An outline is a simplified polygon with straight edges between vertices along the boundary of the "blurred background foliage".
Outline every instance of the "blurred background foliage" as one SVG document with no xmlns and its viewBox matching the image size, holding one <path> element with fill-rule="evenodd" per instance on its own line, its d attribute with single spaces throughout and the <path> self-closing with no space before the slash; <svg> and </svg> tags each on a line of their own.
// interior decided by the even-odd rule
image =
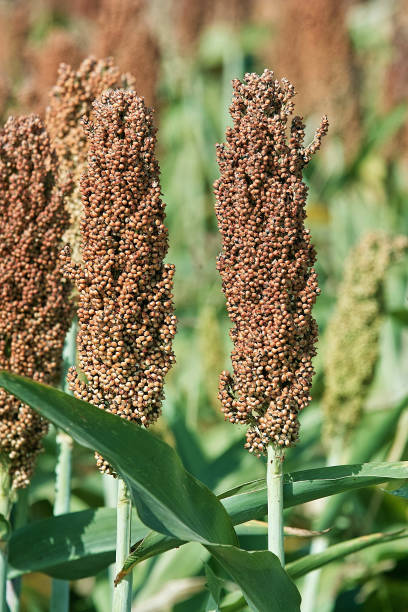
<svg viewBox="0 0 408 612">
<path fill-rule="evenodd" d="M 286 471 L 322 466 L 329 460 L 331 439 L 322 439 L 323 401 L 325 389 L 325 356 L 332 351 L 325 330 L 335 310 L 346 257 L 368 231 L 381 229 L 393 235 L 408 233 L 408 128 L 407 105 L 408 79 L 408 0 L 206 0 L 0 0 L 0 114 L 3 120 L 10 114 L 37 112 L 42 116 L 61 61 L 76 67 L 86 55 L 113 56 L 121 71 L 134 74 L 137 89 L 156 110 L 163 191 L 170 237 L 169 261 L 176 263 L 175 299 L 179 323 L 175 346 L 177 361 L 167 380 L 164 416 L 154 429 L 176 448 L 188 469 L 217 491 L 264 475 L 264 462 L 249 455 L 243 448 L 244 430 L 224 423 L 217 401 L 218 373 L 229 366 L 229 324 L 215 262 L 220 246 L 213 206 L 212 183 L 218 175 L 214 144 L 223 140 L 231 94 L 231 79 L 267 67 L 290 79 L 298 92 L 297 111 L 305 116 L 310 135 L 324 113 L 328 115 L 331 127 L 322 149 L 307 169 L 306 179 L 309 186 L 308 221 L 317 250 L 321 295 L 314 311 L 321 331 L 312 403 L 302 415 L 301 442 L 287 453 Z M 365 395 L 364 412 L 342 449 L 342 461 L 403 460 L 406 450 L 408 419 L 397 403 L 408 391 L 408 353 L 407 258 L 386 270 L 380 297 L 381 326 L 375 370 Z M 408 608 L 408 558 L 404 539 L 371 548 L 322 569 L 316 611 L 400 611 Z M 134 571 L 134 611 L 197 612 L 206 600 L 205 584 L 210 571 L 223 574 L 198 546 L 192 544 L 145 562 Z M 284 511 L 286 525 L 311 529 L 324 516 L 332 543 L 363 534 L 399 526 L 408 519 L 405 499 L 371 488 Z M 54 492 L 55 436 L 51 430 L 29 492 L 29 521 L 51 516 Z M 104 504 L 104 486 L 90 453 L 76 446 L 71 511 Z M 110 600 L 107 572 L 71 584 L 71 609 L 76 612 L 109 612 Z M 46 611 L 51 579 L 40 573 L 23 577 L 23 611 Z M 287 536 L 287 556 L 290 561 L 309 549 L 310 539 Z M 265 547 L 265 534 L 241 536 L 241 544 L 249 549 Z"/>
</svg>

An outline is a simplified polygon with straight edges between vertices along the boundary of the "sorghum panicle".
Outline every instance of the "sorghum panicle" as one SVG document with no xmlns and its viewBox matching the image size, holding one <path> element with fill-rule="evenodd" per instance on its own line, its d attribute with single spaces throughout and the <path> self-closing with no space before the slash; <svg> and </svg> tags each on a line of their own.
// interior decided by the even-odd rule
<svg viewBox="0 0 408 612">
<path fill-rule="evenodd" d="M 384 300 L 383 291 L 386 272 L 390 265 L 400 259 L 408 250 L 408 239 L 404 236 L 393 237 L 381 231 L 375 231 L 366 235 L 357 246 L 353 248 L 345 264 L 344 278 L 339 288 L 336 308 L 326 331 L 325 386 L 323 401 L 325 420 L 325 440 L 332 441 L 334 436 L 347 436 L 360 419 L 373 377 L 379 354 L 379 341 L 384 309 Z"/>
<path fill-rule="evenodd" d="M 70 283 L 63 278 L 59 258 L 62 236 L 68 224 L 68 217 L 64 205 L 63 192 L 55 186 L 57 164 L 55 156 L 51 151 L 49 137 L 41 120 L 34 115 L 17 119 L 9 118 L 0 136 L 0 367 L 48 384 L 58 384 L 64 338 L 71 321 Z M 27 406 L 0 389 L 0 450 L 8 457 L 14 487 L 26 486 L 33 471 L 35 457 L 41 447 L 41 439 L 47 431 L 46 422 Z"/>
<path fill-rule="evenodd" d="M 225 417 L 233 423 L 249 425 L 246 448 L 251 452 L 264 453 L 269 442 L 284 447 L 294 444 L 298 437 L 298 412 L 308 404 L 313 370 L 312 364 L 317 338 L 317 327 L 312 315 L 312 307 L 319 292 L 314 264 L 315 252 L 304 224 L 307 188 L 302 179 L 302 170 L 319 146 L 328 126 L 327 118 L 323 119 L 311 145 L 304 147 L 304 126 L 301 117 L 292 118 L 289 138 L 286 133 L 288 120 L 293 111 L 294 87 L 285 79 L 275 81 L 273 71 L 265 70 L 262 75 L 247 74 L 243 83 L 233 80 L 234 96 L 230 110 L 234 125 L 226 131 L 226 144 L 216 146 L 221 176 L 215 183 L 216 213 L 223 244 L 218 263 L 229 316 L 234 325 L 230 333 L 234 347 L 232 353 L 233 376 L 224 370 L 220 377 L 219 396 Z"/>
<path fill-rule="evenodd" d="M 74 259 L 78 262 L 80 257 L 80 225 L 81 209 L 80 178 L 85 169 L 88 151 L 88 142 L 81 123 L 82 118 L 90 119 L 92 114 L 92 103 L 103 91 L 116 86 L 126 86 L 132 83 L 132 77 L 128 75 L 121 75 L 119 69 L 113 65 L 112 58 L 97 60 L 92 56 L 83 61 L 77 71 L 65 64 L 60 65 L 57 82 L 50 95 L 50 103 L 46 113 L 46 122 L 59 162 L 61 180 L 65 181 L 68 175 L 72 177 L 72 189 L 65 201 L 70 215 L 70 226 L 63 239 L 71 245 Z"/>
<path fill-rule="evenodd" d="M 78 318 L 79 322 L 78 347 L 80 372 L 71 368 L 68 378 L 75 396 L 130 421 L 149 426 L 159 417 L 163 395 L 163 381 L 174 360 L 172 345 L 176 324 L 172 300 L 174 266 L 162 263 L 168 248 L 167 230 L 164 224 L 165 215 L 159 180 L 159 167 L 155 157 L 156 135 L 151 112 L 133 91 L 116 90 L 104 93 L 94 104 L 94 120 L 86 125 L 89 146 L 88 169 L 82 180 L 82 194 L 83 214 L 81 222 L 82 252 L 82 266 L 69 264 L 68 246 L 65 251 L 68 273 L 75 282 L 79 293 Z M 99 457 L 98 465 L 102 471 L 110 471 L 109 466 Z"/>
</svg>

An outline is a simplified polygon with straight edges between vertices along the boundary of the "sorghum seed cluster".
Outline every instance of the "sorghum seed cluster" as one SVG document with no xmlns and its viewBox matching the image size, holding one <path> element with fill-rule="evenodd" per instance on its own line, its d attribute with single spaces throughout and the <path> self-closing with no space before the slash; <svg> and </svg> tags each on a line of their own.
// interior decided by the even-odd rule
<svg viewBox="0 0 408 612">
<path fill-rule="evenodd" d="M 52 142 L 58 157 L 61 180 L 65 181 L 68 175 L 72 177 L 72 189 L 66 199 L 66 204 L 70 217 L 70 226 L 64 237 L 64 241 L 71 245 L 73 257 L 78 263 L 80 256 L 80 227 L 81 207 L 80 178 L 86 167 L 88 148 L 88 142 L 81 123 L 82 118 L 90 119 L 92 112 L 92 103 L 103 91 L 116 86 L 126 86 L 133 81 L 129 75 L 121 75 L 118 68 L 113 65 L 112 59 L 96 60 L 93 56 L 84 60 L 77 71 L 65 64 L 60 65 L 57 82 L 50 95 L 50 103 L 46 113 L 46 122 Z"/>
<path fill-rule="evenodd" d="M 319 146 L 328 126 L 327 118 L 323 119 L 311 145 L 304 148 L 304 125 L 300 117 L 293 117 L 288 138 L 287 123 L 293 111 L 294 87 L 285 79 L 275 81 L 273 71 L 265 70 L 262 75 L 247 74 L 243 83 L 233 80 L 234 96 L 230 110 L 234 125 L 226 131 L 226 144 L 216 146 L 221 177 L 215 184 L 216 212 L 223 245 L 218 261 L 229 316 L 234 325 L 230 333 L 234 347 L 232 353 L 233 376 L 224 370 L 220 377 L 219 396 L 226 419 L 233 423 L 249 425 L 246 446 L 250 452 L 264 453 L 269 442 L 284 447 L 294 444 L 298 437 L 298 412 L 308 404 L 313 370 L 312 364 L 317 336 L 317 327 L 312 315 L 312 307 L 319 292 L 316 273 L 313 268 L 315 252 L 304 224 L 307 188 L 302 179 L 302 170 Z"/>
<path fill-rule="evenodd" d="M 78 319 L 79 323 L 78 344 L 79 370 L 71 369 L 68 378 L 75 396 L 130 421 L 148 426 L 159 417 L 163 395 L 163 381 L 174 360 L 172 342 L 176 329 L 176 321 L 173 312 L 172 293 L 174 266 L 162 263 L 168 248 L 167 230 L 164 224 L 165 215 L 159 180 L 159 167 L 155 157 L 156 134 L 151 112 L 133 91 L 116 90 L 104 93 L 94 104 L 94 120 L 85 124 L 89 143 L 88 169 L 82 180 L 82 194 L 83 214 L 81 222 L 82 252 L 82 266 L 69 264 L 68 246 L 64 254 L 67 264 L 67 272 L 75 282 L 79 293 Z M 109 466 L 99 457 L 98 465 L 102 471 L 110 471 Z"/>
<path fill-rule="evenodd" d="M 336 436 L 343 437 L 348 435 L 360 419 L 373 377 L 379 354 L 379 341 L 384 309 L 384 300 L 383 291 L 386 272 L 390 265 L 399 260 L 408 249 L 408 239 L 404 236 L 393 237 L 381 231 L 368 233 L 351 252 L 345 264 L 344 278 L 339 288 L 336 308 L 326 331 L 325 388 L 323 403 L 325 418 L 325 440 L 332 440 Z"/>
<path fill-rule="evenodd" d="M 59 382 L 64 337 L 70 324 L 72 309 L 69 297 L 71 289 L 70 284 L 63 278 L 59 258 L 62 236 L 68 224 L 68 216 L 64 207 L 63 192 L 55 186 L 57 167 L 55 155 L 51 151 L 49 137 L 40 119 L 32 115 L 16 119 L 10 118 L 0 134 L 0 299 L 0 367 L 48 384 L 55 384 Z M 47 431 L 47 423 L 27 406 L 0 388 L 0 450 L 8 457 L 14 487 L 26 486 L 34 469 L 34 460 L 41 447 L 41 439 Z"/>
</svg>

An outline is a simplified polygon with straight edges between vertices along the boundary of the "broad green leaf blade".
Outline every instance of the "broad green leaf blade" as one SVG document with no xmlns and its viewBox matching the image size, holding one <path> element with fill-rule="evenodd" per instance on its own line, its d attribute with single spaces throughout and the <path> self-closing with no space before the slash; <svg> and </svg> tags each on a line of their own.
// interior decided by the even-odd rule
<svg viewBox="0 0 408 612">
<path fill-rule="evenodd" d="M 408 470 L 408 462 L 374 463 L 338 466 L 313 469 L 286 474 L 284 485 L 284 508 L 351 490 L 383 483 L 393 479 L 400 479 L 406 477 Z M 266 483 L 263 478 L 243 485 L 221 494 L 219 498 L 227 510 L 234 525 L 264 517 L 267 513 L 267 500 Z M 120 576 L 121 578 L 128 573 L 132 567 L 144 560 L 183 544 L 181 540 L 167 537 L 151 531 L 146 537 L 127 558 Z"/>
<path fill-rule="evenodd" d="M 300 594 L 291 580 L 283 570 L 277 557 L 268 551 L 247 552 L 232 546 L 207 546 L 214 556 L 240 587 L 251 609 L 257 612 L 273 612 L 277 611 L 288 612 L 300 611 Z M 273 574 L 280 577 L 271 584 Z"/>
<path fill-rule="evenodd" d="M 292 578 L 296 579 L 333 561 L 338 560 L 350 554 L 371 546 L 399 539 L 408 537 L 408 530 L 401 530 L 391 533 L 376 533 L 355 538 L 351 540 L 334 545 L 319 553 L 308 555 L 287 565 L 286 570 Z"/>
<path fill-rule="evenodd" d="M 43 416 L 68 433 L 79 443 L 100 453 L 124 479 L 132 493 L 134 504 L 142 521 L 152 529 L 169 536 L 206 543 L 236 544 L 236 536 L 228 514 L 212 492 L 184 469 L 179 458 L 172 448 L 145 429 L 53 388 L 4 371 L 0 375 L 0 385 L 36 410 Z"/>
<path fill-rule="evenodd" d="M 408 530 L 401 530 L 391 533 L 376 533 L 360 537 L 329 547 L 325 551 L 311 555 L 306 556 L 285 566 L 288 573 L 293 579 L 297 579 L 308 573 L 326 565 L 333 561 L 338 560 L 348 555 L 373 546 L 387 542 L 408 537 Z M 227 612 L 236 610 L 240 610 L 245 607 L 245 598 L 242 597 L 230 606 L 221 606 L 220 612 Z"/>
<path fill-rule="evenodd" d="M 201 543 L 217 558 L 238 585 L 254 610 L 269 610 L 273 612 L 299 612 L 300 595 L 273 553 L 249 553 L 233 546 L 237 540 L 230 518 L 223 506 L 209 489 L 184 470 L 180 460 L 173 449 L 146 430 L 55 389 L 4 371 L 0 375 L 0 385 L 68 433 L 80 443 L 101 453 L 126 482 L 130 490 L 140 518 L 148 526 L 164 535 Z"/>
<path fill-rule="evenodd" d="M 112 508 L 99 508 L 70 513 L 34 522 L 14 531 L 9 541 L 9 579 L 24 573 L 39 571 L 46 573 L 54 577 L 72 580 L 94 575 L 112 563 L 115 558 L 116 536 L 116 510 Z M 143 538 L 148 530 L 133 511 L 132 516 L 132 535 L 136 538 Z"/>
</svg>

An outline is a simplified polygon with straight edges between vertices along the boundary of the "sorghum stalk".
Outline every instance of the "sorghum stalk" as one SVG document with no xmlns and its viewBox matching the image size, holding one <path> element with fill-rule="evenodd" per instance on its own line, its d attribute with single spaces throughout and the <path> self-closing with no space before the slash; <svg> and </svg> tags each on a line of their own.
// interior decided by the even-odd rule
<svg viewBox="0 0 408 612">
<path fill-rule="evenodd" d="M 9 532 L 8 528 L 9 522 L 11 505 L 10 492 L 11 488 L 10 469 L 9 463 L 4 458 L 0 458 L 0 511 L 1 527 L 2 533 L 0 537 L 0 612 L 8 612 L 7 599 L 7 581 L 8 559 L 8 540 Z"/>
<path fill-rule="evenodd" d="M 117 526 L 116 557 L 115 570 L 116 576 L 122 569 L 130 550 L 131 524 L 131 515 L 132 505 L 130 495 L 126 485 L 124 481 L 119 478 L 117 498 Z M 132 572 L 129 572 L 124 579 L 118 584 L 114 590 L 113 599 L 113 612 L 124 612 L 131 609 L 132 585 Z"/>
<path fill-rule="evenodd" d="M 20 488 L 17 493 L 17 500 L 15 504 L 12 530 L 16 530 L 26 525 L 27 521 L 29 505 L 29 487 L 24 488 Z M 7 589 L 7 602 L 11 612 L 20 612 L 20 598 L 22 582 L 22 577 L 20 575 L 8 582 Z"/>
<path fill-rule="evenodd" d="M 53 512 L 55 516 L 70 512 L 72 456 L 73 441 L 71 437 L 61 430 L 57 430 L 56 440 L 57 444 L 57 461 L 55 475 L 55 496 Z M 69 595 L 70 587 L 69 582 L 61 579 L 53 578 L 51 588 L 50 612 L 68 612 L 69 608 Z M 75 319 L 66 337 L 63 355 L 65 361 L 71 366 L 75 364 L 76 360 L 76 341 L 77 325 Z M 67 391 L 67 383 L 63 387 Z"/>
<path fill-rule="evenodd" d="M 62 431 L 58 431 L 56 437 L 58 452 L 56 471 L 56 486 L 54 508 L 54 516 L 58 515 L 68 513 L 70 509 L 71 462 L 73 441 L 71 437 Z M 69 608 L 69 595 L 70 585 L 69 581 L 53 578 L 52 582 L 50 608 L 50 612 L 68 612 Z"/>
<path fill-rule="evenodd" d="M 10 117 L 0 135 L 0 277 L 2 281 L 0 292 L 0 367 L 49 384 L 58 384 L 61 370 L 61 362 L 64 338 L 71 319 L 70 285 L 63 277 L 58 256 L 63 234 L 67 227 L 69 219 L 64 206 L 64 196 L 70 185 L 56 186 L 57 162 L 51 148 L 49 137 L 40 119 L 33 115 L 16 119 Z M 12 489 L 27 486 L 34 467 L 36 455 L 41 449 L 41 440 L 47 430 L 47 423 L 27 406 L 1 389 L 0 394 L 0 453 L 8 461 Z"/>
<path fill-rule="evenodd" d="M 288 120 L 294 109 L 294 87 L 285 79 L 275 81 L 273 72 L 266 69 L 262 75 L 247 74 L 243 82 L 233 80 L 234 97 L 230 110 L 234 126 L 226 130 L 226 144 L 216 147 L 221 176 L 215 184 L 216 211 L 223 247 L 217 262 L 227 303 L 228 314 L 234 326 L 230 333 L 234 347 L 232 353 L 233 376 L 224 370 L 220 377 L 219 396 L 226 419 L 233 423 L 249 425 L 246 447 L 256 454 L 268 454 L 270 545 L 283 561 L 281 499 L 283 450 L 298 440 L 298 412 L 308 404 L 313 373 L 312 360 L 317 339 L 317 325 L 312 316 L 312 307 L 319 292 L 314 264 L 315 252 L 304 224 L 307 188 L 302 179 L 303 169 L 318 148 L 328 127 L 327 118 L 323 119 L 311 145 L 304 147 L 304 125 L 301 118 L 296 116 L 291 121 L 289 138 L 286 133 Z"/>
<path fill-rule="evenodd" d="M 268 507 L 268 549 L 278 557 L 283 567 L 285 562 L 284 555 L 283 517 L 283 452 L 274 445 L 268 445 L 267 462 L 267 485 Z"/>
<path fill-rule="evenodd" d="M 46 115 L 47 126 L 59 161 L 59 181 L 65 181 L 67 176 L 72 177 L 71 186 L 64 202 L 70 217 L 69 227 L 64 235 L 64 240 L 69 243 L 75 260 L 80 261 L 80 224 L 81 209 L 80 178 L 86 167 L 88 148 L 88 142 L 81 123 L 83 117 L 89 119 L 92 114 L 92 103 L 104 90 L 119 84 L 125 84 L 131 78 L 121 74 L 113 64 L 112 59 L 95 60 L 92 56 L 83 61 L 77 71 L 65 64 L 60 65 L 57 82 L 50 95 L 50 102 Z M 60 504 L 65 508 L 64 512 L 69 511 L 70 490 L 68 476 L 70 472 L 72 442 L 66 434 L 60 433 L 58 447 L 61 455 L 58 459 L 56 477 L 56 502 L 55 515 Z M 68 608 L 69 583 L 53 578 L 51 605 L 53 609 L 63 610 Z M 73 322 L 73 327 L 67 338 L 70 366 L 75 365 L 76 338 L 77 327 Z"/>
<path fill-rule="evenodd" d="M 173 312 L 172 293 L 174 266 L 162 263 L 168 250 L 167 230 L 164 224 L 164 205 L 161 199 L 158 162 L 155 157 L 156 134 L 151 112 L 133 91 L 116 90 L 104 93 L 94 104 L 93 121 L 85 123 L 89 143 L 88 168 L 82 179 L 81 266 L 70 261 L 68 246 L 63 253 L 67 274 L 75 281 L 79 296 L 78 319 L 78 367 L 69 370 L 68 379 L 74 395 L 120 417 L 147 427 L 156 421 L 161 411 L 164 378 L 174 361 L 172 342 L 175 332 L 175 317 Z M 97 454 L 97 465 L 102 472 L 110 474 L 114 470 Z M 126 522 L 121 520 L 121 542 L 127 541 Z"/>
</svg>

